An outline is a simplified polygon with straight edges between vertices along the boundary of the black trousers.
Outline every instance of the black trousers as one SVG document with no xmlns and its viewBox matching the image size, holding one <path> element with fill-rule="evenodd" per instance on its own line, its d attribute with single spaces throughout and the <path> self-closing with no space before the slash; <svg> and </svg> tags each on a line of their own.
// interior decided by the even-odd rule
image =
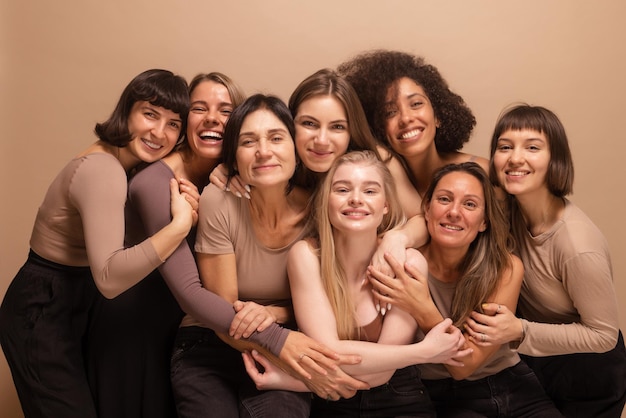
<svg viewBox="0 0 626 418">
<path fill-rule="evenodd" d="M 626 350 L 622 333 L 620 331 L 617 346 L 612 350 L 605 353 L 581 353 L 565 355 L 542 357 L 521 356 L 524 360 L 534 371 L 537 377 L 559 410 L 567 417 L 596 417 L 619 418 L 624 408 L 626 400 Z"/>
<path fill-rule="evenodd" d="M 9 365 L 25 417 L 96 418 L 96 413 L 87 382 L 83 353 L 83 339 L 86 331 L 90 309 L 97 291 L 89 268 L 64 266 L 44 259 L 31 251 L 27 260 L 14 279 L 7 291 L 0 309 L 0 342 Z"/>
</svg>

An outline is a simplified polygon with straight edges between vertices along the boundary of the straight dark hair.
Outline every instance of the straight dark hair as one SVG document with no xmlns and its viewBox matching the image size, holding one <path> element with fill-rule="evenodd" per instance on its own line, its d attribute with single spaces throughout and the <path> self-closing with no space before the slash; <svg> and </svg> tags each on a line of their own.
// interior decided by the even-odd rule
<svg viewBox="0 0 626 418">
<path fill-rule="evenodd" d="M 239 136 L 243 123 L 248 116 L 255 111 L 263 109 L 267 110 L 276 116 L 286 127 L 293 141 L 295 134 L 295 125 L 290 112 L 286 104 L 279 98 L 273 95 L 255 94 L 246 99 L 241 105 L 234 110 L 229 119 L 224 131 L 223 140 L 223 161 L 228 171 L 227 180 L 228 185 L 232 178 L 238 174 L 236 167 L 236 156 L 239 145 Z M 288 192 L 292 189 L 293 176 L 289 183 Z"/>
</svg>

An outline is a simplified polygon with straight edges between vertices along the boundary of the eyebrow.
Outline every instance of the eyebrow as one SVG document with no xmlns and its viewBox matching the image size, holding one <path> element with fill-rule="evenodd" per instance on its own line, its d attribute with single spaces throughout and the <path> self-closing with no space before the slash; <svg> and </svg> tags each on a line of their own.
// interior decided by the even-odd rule
<svg viewBox="0 0 626 418">
<path fill-rule="evenodd" d="M 288 134 L 290 135 L 287 130 L 288 129 L 282 128 L 275 128 L 267 130 L 267 133 L 271 135 L 271 134 L 280 133 Z M 257 136 L 257 132 L 251 131 L 247 131 L 249 132 L 240 132 L 239 137 L 246 136 Z"/>
<path fill-rule="evenodd" d="M 365 186 L 370 186 L 372 185 L 377 186 L 382 188 L 382 184 L 376 181 L 372 180 L 370 181 L 365 181 L 361 184 L 367 185 Z M 350 184 L 351 186 L 352 182 L 349 180 L 337 180 L 332 183 L 333 186 L 339 184 Z"/>
<path fill-rule="evenodd" d="M 196 100 L 190 103 L 192 104 L 190 105 L 201 104 L 207 105 L 208 103 L 204 100 Z M 218 102 L 218 107 L 227 106 L 233 106 L 231 102 L 220 102 L 219 104 Z"/>
</svg>

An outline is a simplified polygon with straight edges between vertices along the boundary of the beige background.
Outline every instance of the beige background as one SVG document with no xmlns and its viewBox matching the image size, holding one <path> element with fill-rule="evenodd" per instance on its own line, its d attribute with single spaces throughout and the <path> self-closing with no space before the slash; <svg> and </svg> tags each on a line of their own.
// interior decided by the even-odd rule
<svg viewBox="0 0 626 418">
<path fill-rule="evenodd" d="M 0 298 L 26 257 L 30 231 L 37 208 L 52 178 L 68 160 L 93 141 L 93 124 L 108 117 L 125 84 L 139 72 L 152 67 L 169 68 L 189 79 L 198 72 L 219 70 L 239 81 L 249 94 L 258 91 L 275 93 L 286 99 L 299 81 L 321 67 L 333 67 L 355 53 L 372 48 L 399 49 L 422 55 L 439 68 L 454 90 L 465 98 L 479 122 L 466 151 L 488 156 L 488 140 L 499 111 L 509 103 L 521 100 L 550 107 L 560 116 L 568 131 L 576 165 L 575 200 L 606 233 L 613 255 L 615 280 L 621 307 L 620 324 L 626 324 L 626 225 L 624 218 L 624 101 L 626 94 L 625 1 L 538 0 L 525 2 L 384 0 L 356 1 L 339 0 L 285 1 L 138 0 L 130 1 L 65 0 L 61 2 L 0 0 L 0 127 L 2 133 L 0 159 Z M 0 355 L 0 416 L 22 417 L 5 359 Z"/>
</svg>

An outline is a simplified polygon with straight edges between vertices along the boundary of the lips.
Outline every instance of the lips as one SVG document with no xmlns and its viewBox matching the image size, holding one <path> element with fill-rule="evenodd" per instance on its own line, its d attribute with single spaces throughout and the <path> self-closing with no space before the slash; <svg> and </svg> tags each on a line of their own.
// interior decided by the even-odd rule
<svg viewBox="0 0 626 418">
<path fill-rule="evenodd" d="M 163 146 L 158 144 L 142 138 L 141 141 L 149 148 L 155 150 L 160 150 L 162 147 Z"/>
<path fill-rule="evenodd" d="M 222 134 L 218 132 L 206 130 L 205 131 L 201 131 L 198 135 L 199 136 L 201 140 L 209 142 L 209 141 L 214 142 L 221 141 L 222 139 Z"/>
<path fill-rule="evenodd" d="M 399 141 L 400 140 L 408 140 L 413 139 L 419 136 L 424 130 L 423 126 L 422 128 L 415 128 L 408 131 L 406 131 L 398 136 Z"/>
<path fill-rule="evenodd" d="M 457 225 L 449 224 L 441 224 L 439 225 L 448 230 L 456 231 L 460 231 L 464 229 L 463 228 Z"/>
</svg>

